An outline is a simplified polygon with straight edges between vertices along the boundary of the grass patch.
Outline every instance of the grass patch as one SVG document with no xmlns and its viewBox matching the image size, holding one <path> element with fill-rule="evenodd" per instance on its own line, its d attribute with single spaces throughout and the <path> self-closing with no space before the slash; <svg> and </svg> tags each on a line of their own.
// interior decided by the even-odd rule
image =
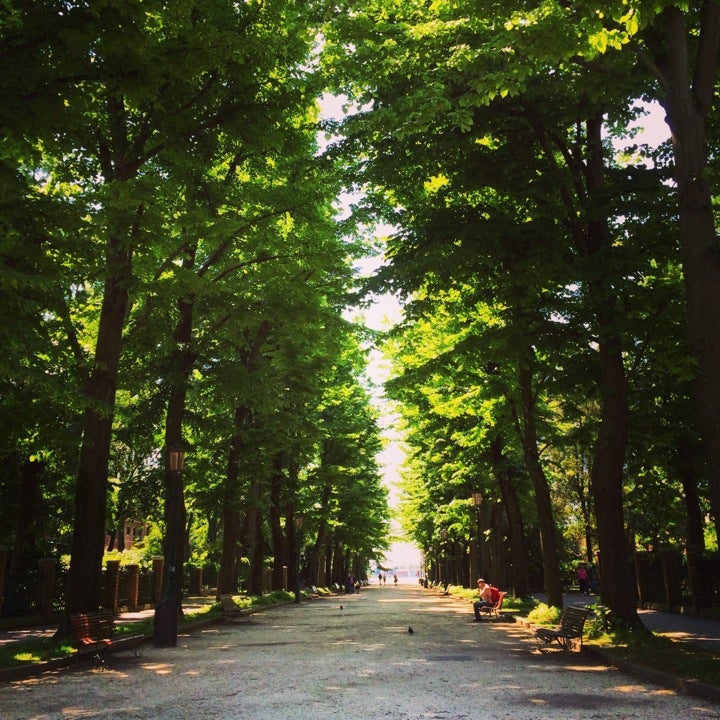
<svg viewBox="0 0 720 720">
<path fill-rule="evenodd" d="M 617 630 L 595 636 L 591 627 L 590 638 L 585 644 L 599 649 L 612 660 L 629 662 L 681 678 L 701 682 L 720 687 L 720 653 L 649 632 L 642 629 L 636 630 Z"/>
<path fill-rule="evenodd" d="M 251 597 L 251 607 L 260 607 L 287 602 L 294 600 L 295 594 L 288 591 L 278 590 L 258 596 Z"/>
<path fill-rule="evenodd" d="M 59 641 L 48 638 L 31 640 L 20 643 L 6 645 L 0 648 L 0 668 L 6 668 L 17 667 L 71 656 L 76 650 L 71 643 L 64 641 Z"/>
</svg>

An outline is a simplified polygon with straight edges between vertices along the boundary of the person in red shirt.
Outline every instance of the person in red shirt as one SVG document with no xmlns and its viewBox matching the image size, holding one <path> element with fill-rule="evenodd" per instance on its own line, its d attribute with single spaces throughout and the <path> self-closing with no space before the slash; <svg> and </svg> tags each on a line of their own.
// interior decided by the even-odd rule
<svg viewBox="0 0 720 720">
<path fill-rule="evenodd" d="M 480 613 L 482 607 L 494 607 L 499 599 L 499 590 L 488 583 L 483 578 L 479 578 L 477 582 L 479 595 L 479 599 L 473 603 L 473 607 L 475 616 L 475 621 L 481 621 Z"/>
</svg>

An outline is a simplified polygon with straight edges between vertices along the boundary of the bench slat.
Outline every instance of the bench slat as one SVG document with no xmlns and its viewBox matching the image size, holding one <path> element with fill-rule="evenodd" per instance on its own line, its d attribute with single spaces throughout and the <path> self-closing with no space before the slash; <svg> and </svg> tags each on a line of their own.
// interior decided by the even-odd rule
<svg viewBox="0 0 720 720">
<path fill-rule="evenodd" d="M 481 612 L 486 614 L 490 616 L 499 617 L 501 616 L 501 610 L 503 602 L 507 594 L 507 591 L 500 591 L 498 600 L 495 605 L 491 606 L 483 606 L 479 608 Z"/>
<path fill-rule="evenodd" d="M 135 656 L 138 656 L 137 647 L 143 643 L 145 639 L 144 635 L 137 635 L 117 636 L 113 615 L 107 609 L 82 613 L 75 613 L 70 616 L 70 623 L 74 639 L 79 645 L 81 650 L 94 653 L 100 661 L 104 663 L 104 655 L 112 650 L 133 649 Z"/>
<path fill-rule="evenodd" d="M 235 601 L 231 594 L 220 595 L 221 604 L 225 619 L 232 620 L 238 620 L 246 614 L 240 606 Z"/>
<path fill-rule="evenodd" d="M 579 641 L 580 650 L 582 647 L 582 641 L 585 621 L 592 611 L 586 607 L 582 607 L 570 606 L 564 610 L 558 627 L 554 629 L 544 628 L 538 628 L 535 632 L 536 638 L 543 641 L 546 645 L 555 641 L 565 650 L 569 650 L 574 643 Z"/>
</svg>

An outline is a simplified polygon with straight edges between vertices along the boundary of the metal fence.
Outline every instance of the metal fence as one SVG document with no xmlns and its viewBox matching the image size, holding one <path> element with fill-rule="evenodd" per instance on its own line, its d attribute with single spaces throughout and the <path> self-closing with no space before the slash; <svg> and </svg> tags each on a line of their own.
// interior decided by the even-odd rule
<svg viewBox="0 0 720 720">
<path fill-rule="evenodd" d="M 65 608 L 68 574 L 66 569 L 57 564 L 54 568 L 52 581 L 49 586 L 47 576 L 38 569 L 4 576 L 3 591 L 0 600 L 0 619 L 8 619 L 61 614 Z M 157 567 L 152 568 L 140 568 L 137 572 L 137 586 L 136 599 L 133 587 L 133 569 L 124 567 L 119 568 L 116 576 L 105 567 L 102 572 L 101 591 L 102 603 L 112 609 L 135 607 L 135 609 L 153 607 L 157 601 L 160 584 Z M 208 593 L 217 581 L 217 570 L 214 566 L 200 569 L 187 568 L 184 576 L 183 589 L 185 595 Z"/>
</svg>

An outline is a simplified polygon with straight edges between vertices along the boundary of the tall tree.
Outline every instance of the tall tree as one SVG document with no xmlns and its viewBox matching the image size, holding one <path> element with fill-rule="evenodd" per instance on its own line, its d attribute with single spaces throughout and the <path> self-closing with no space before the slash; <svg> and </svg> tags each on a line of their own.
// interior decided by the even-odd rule
<svg viewBox="0 0 720 720">
<path fill-rule="evenodd" d="M 708 175 L 707 128 L 712 116 L 715 101 L 720 43 L 720 3 L 707 0 L 685 10 L 675 3 L 668 3 L 648 29 L 640 34 L 635 45 L 640 61 L 656 83 L 651 93 L 665 108 L 667 122 L 672 132 L 679 213 L 680 251 L 684 276 L 690 350 L 698 362 L 696 392 L 699 426 L 702 434 L 716 535 L 720 537 L 720 363 L 720 291 L 720 261 L 716 247 L 716 222 L 713 210 L 713 192 Z"/>
</svg>

